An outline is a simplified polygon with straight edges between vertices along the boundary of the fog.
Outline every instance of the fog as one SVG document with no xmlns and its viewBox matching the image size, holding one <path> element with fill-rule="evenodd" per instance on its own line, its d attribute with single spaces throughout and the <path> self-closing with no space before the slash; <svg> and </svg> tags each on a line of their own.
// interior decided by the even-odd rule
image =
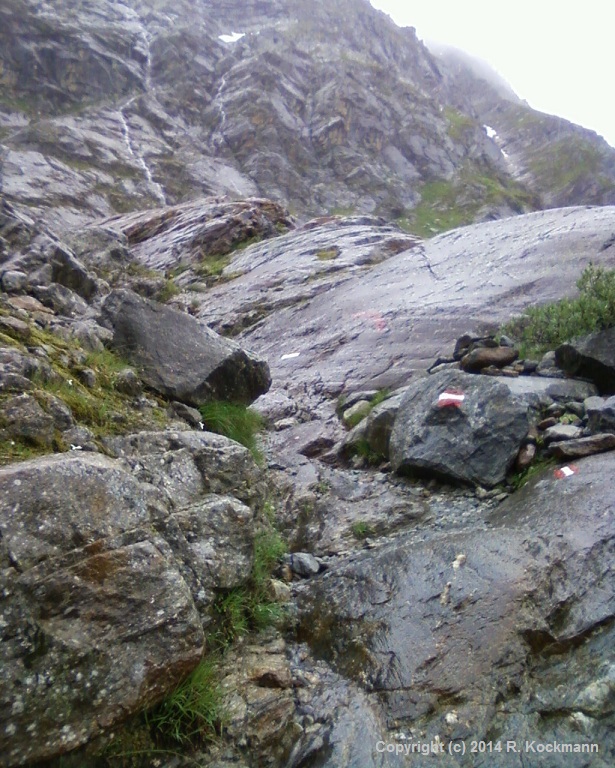
<svg viewBox="0 0 615 768">
<path fill-rule="evenodd" d="M 419 2 L 404 0 L 370 0 L 374 7 L 387 13 L 401 26 L 415 26 L 419 38 L 427 42 L 435 41 L 459 48 L 489 63 L 510 85 L 515 92 L 535 109 L 560 116 L 594 130 L 615 146 L 615 110 L 612 104 L 610 79 L 613 73 L 612 37 L 615 26 L 615 3 L 608 0 L 586 0 L 582 3 L 568 4 L 551 0 L 518 0 L 514 3 L 490 2 L 483 0 L 423 0 Z"/>
</svg>

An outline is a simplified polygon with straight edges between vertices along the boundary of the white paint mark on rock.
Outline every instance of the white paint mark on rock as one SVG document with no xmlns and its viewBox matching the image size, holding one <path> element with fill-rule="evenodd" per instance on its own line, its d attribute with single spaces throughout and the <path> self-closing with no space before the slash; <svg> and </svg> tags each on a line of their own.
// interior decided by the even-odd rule
<svg viewBox="0 0 615 768">
<path fill-rule="evenodd" d="M 241 38 L 245 37 L 245 33 L 241 33 L 231 32 L 233 33 L 219 35 L 219 39 L 226 43 L 234 43 L 241 39 Z"/>
<path fill-rule="evenodd" d="M 562 479 L 567 478 L 572 476 L 578 472 L 578 468 L 574 465 L 568 465 L 570 466 L 565 466 L 561 468 L 554 471 L 555 478 Z"/>
<path fill-rule="evenodd" d="M 465 395 L 460 391 L 451 389 L 440 394 L 438 398 L 438 407 L 441 408 L 451 406 L 459 407 L 465 399 Z"/>
<path fill-rule="evenodd" d="M 289 353 L 284 355 L 279 359 L 284 360 L 294 359 L 300 356 L 301 352 L 292 352 L 294 353 Z"/>
</svg>

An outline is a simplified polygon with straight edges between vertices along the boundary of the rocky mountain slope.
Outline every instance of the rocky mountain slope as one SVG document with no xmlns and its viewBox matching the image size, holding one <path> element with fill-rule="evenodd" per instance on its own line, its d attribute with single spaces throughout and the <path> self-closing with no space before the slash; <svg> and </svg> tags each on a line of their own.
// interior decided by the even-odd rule
<svg viewBox="0 0 615 768">
<path fill-rule="evenodd" d="M 494 339 L 501 323 L 530 305 L 572 295 L 583 268 L 615 269 L 615 206 L 612 199 L 612 150 L 591 133 L 558 122 L 568 143 L 564 184 L 532 162 L 554 144 L 553 119 L 534 113 L 491 76 L 446 54 L 438 58 L 364 2 L 186 2 L 4 1 L 0 7 L 0 136 L 2 165 L 0 219 L 0 766 L 40 768 L 399 768 L 434 761 L 446 767 L 609 768 L 615 763 L 613 547 L 615 483 L 615 330 L 600 330 L 535 359 L 523 358 L 511 338 Z M 231 439 L 227 414 L 238 411 L 262 427 L 255 441 Z M 516 214 L 421 238 L 462 221 Z M 561 202 L 579 205 L 519 213 Z M 246 35 L 232 43 L 218 37 L 233 32 Z"/>
<path fill-rule="evenodd" d="M 6 198 L 63 226 L 118 212 L 181 202 L 203 194 L 262 195 L 284 203 L 298 217 L 327 213 L 379 213 L 424 236 L 472 221 L 553 206 L 615 202 L 615 151 L 591 132 L 534 111 L 488 84 L 460 59 L 434 57 L 417 39 L 412 29 L 401 29 L 363 0 L 247 2 L 161 1 L 100 2 L 11 0 L 2 4 L 0 20 L 0 184 Z"/>
</svg>

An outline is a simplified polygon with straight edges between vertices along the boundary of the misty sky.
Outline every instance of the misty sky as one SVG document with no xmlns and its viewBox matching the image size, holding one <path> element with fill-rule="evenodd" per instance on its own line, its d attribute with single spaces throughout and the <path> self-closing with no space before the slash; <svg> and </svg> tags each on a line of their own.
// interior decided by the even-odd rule
<svg viewBox="0 0 615 768">
<path fill-rule="evenodd" d="M 419 38 L 451 44 L 485 60 L 506 79 L 518 95 L 538 110 L 558 115 L 596 131 L 615 147 L 615 102 L 612 83 L 615 72 L 615 0 L 581 0 L 573 3 L 565 0 L 516 0 L 509 2 L 478 0 L 370 0 L 373 6 L 388 13 L 400 26 L 415 26 Z"/>
</svg>

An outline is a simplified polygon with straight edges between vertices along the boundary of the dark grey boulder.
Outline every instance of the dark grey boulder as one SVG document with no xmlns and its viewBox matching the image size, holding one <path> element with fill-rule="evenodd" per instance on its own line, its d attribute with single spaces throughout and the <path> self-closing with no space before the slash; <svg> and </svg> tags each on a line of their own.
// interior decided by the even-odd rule
<svg viewBox="0 0 615 768">
<path fill-rule="evenodd" d="M 527 407 L 521 401 L 512 396 L 507 386 L 492 378 L 455 371 L 444 371 L 428 378 L 419 380 L 410 385 L 400 405 L 390 439 L 389 457 L 395 471 L 439 476 L 453 480 L 491 487 L 504 480 L 507 472 L 514 462 L 522 442 L 528 431 Z M 441 407 L 439 397 L 449 390 L 463 392 L 464 400 L 457 405 Z"/>
<path fill-rule="evenodd" d="M 113 292 L 106 298 L 102 309 L 101 322 L 113 331 L 112 347 L 138 368 L 142 381 L 153 390 L 169 398 L 195 406 L 213 398 L 249 404 L 268 390 L 271 380 L 267 363 L 245 351 L 234 342 L 221 337 L 189 315 L 140 297 L 130 291 L 119 290 Z"/>
<path fill-rule="evenodd" d="M 611 432 L 615 433 L 615 396 L 604 400 L 600 398 L 590 398 L 585 401 L 586 410 L 588 418 L 588 426 L 593 433 L 606 432 Z"/>
<path fill-rule="evenodd" d="M 308 578 L 319 573 L 321 566 L 318 560 L 311 554 L 303 552 L 297 552 L 290 555 L 290 567 L 293 572 L 301 577 Z"/>
<path fill-rule="evenodd" d="M 595 383 L 601 394 L 615 394 L 615 327 L 613 327 L 570 342 L 562 345 L 556 349 L 555 354 L 556 364 L 570 375 L 588 378 Z"/>
</svg>

